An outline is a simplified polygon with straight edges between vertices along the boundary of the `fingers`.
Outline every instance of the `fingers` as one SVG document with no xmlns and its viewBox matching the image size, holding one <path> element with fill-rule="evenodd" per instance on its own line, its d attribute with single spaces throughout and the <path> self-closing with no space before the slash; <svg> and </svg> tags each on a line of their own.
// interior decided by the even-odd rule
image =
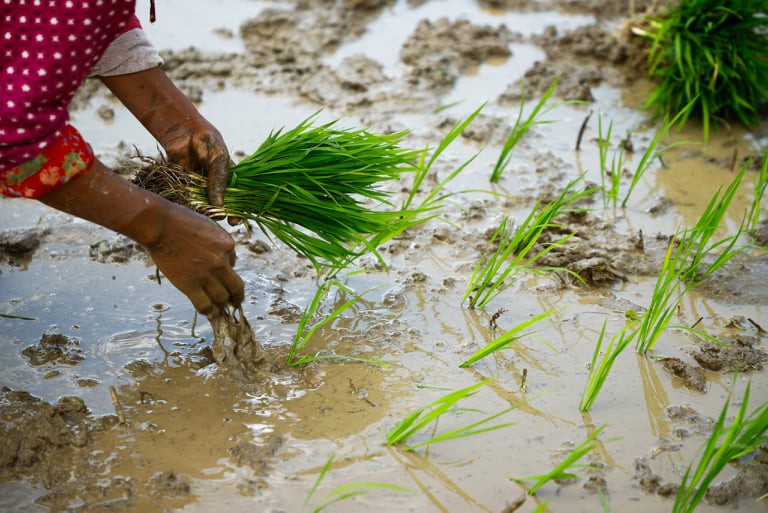
<svg viewBox="0 0 768 513">
<path fill-rule="evenodd" d="M 160 234 L 157 242 L 148 248 L 155 262 L 171 283 L 187 296 L 199 312 L 207 316 L 218 315 L 229 306 L 239 306 L 244 298 L 244 283 L 234 270 L 236 248 L 232 236 L 210 219 L 178 205 L 167 203 L 167 207 L 158 215 Z"/>
<path fill-rule="evenodd" d="M 178 165 L 188 171 L 194 171 L 197 166 L 197 159 L 193 159 L 193 155 L 183 143 L 181 146 L 171 145 L 165 148 L 168 160 Z"/>
<path fill-rule="evenodd" d="M 186 293 L 196 310 L 207 317 L 218 315 L 230 306 L 239 307 L 244 299 L 244 285 L 242 280 L 232 269 L 226 272 L 221 281 L 213 281 L 205 286 L 193 292 Z"/>
<path fill-rule="evenodd" d="M 168 143 L 165 149 L 169 159 L 190 172 L 197 172 L 204 171 L 208 179 L 208 200 L 211 205 L 219 207 L 223 205 L 224 196 L 228 181 L 228 173 L 232 164 L 227 149 L 221 136 L 216 132 L 207 131 L 202 134 L 198 132 L 187 133 L 186 135 Z M 210 130 L 215 130 L 211 126 Z"/>
<path fill-rule="evenodd" d="M 228 273 L 224 280 L 224 284 L 228 291 L 227 302 L 235 307 L 239 307 L 244 300 L 244 284 L 239 275 L 238 275 L 233 271 Z"/>
<path fill-rule="evenodd" d="M 224 196 L 228 181 L 229 161 L 229 156 L 224 149 L 224 153 L 220 153 L 211 159 L 208 159 L 208 165 L 204 165 L 208 178 L 208 198 L 211 205 L 219 207 L 223 206 Z"/>
</svg>

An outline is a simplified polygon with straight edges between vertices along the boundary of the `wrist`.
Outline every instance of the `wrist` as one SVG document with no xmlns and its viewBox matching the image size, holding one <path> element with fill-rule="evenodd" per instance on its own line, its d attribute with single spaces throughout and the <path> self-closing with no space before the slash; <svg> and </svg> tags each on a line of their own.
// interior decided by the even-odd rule
<svg viewBox="0 0 768 513">
<path fill-rule="evenodd" d="M 173 83 L 161 67 L 157 67 L 131 74 L 99 77 L 102 81 L 134 115 L 151 134 L 162 144 L 173 138 L 174 133 L 188 123 L 197 123 L 202 117 L 192 103 Z"/>
</svg>

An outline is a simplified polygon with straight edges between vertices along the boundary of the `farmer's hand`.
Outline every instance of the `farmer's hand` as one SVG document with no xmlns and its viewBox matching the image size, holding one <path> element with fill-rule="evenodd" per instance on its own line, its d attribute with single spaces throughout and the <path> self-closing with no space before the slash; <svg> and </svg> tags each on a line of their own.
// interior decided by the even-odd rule
<svg viewBox="0 0 768 513">
<path fill-rule="evenodd" d="M 158 231 L 155 241 L 147 246 L 157 266 L 174 285 L 189 298 L 199 312 L 209 317 L 218 315 L 229 305 L 239 306 L 243 299 L 243 282 L 233 269 L 235 261 L 234 243 L 231 237 L 213 221 L 186 208 L 175 204 L 170 204 L 156 215 L 152 221 L 156 222 Z"/>
<path fill-rule="evenodd" d="M 159 140 L 166 152 L 168 159 L 189 171 L 204 170 L 208 178 L 208 198 L 211 205 L 222 206 L 227 182 L 228 171 L 231 166 L 229 154 L 223 139 L 217 129 L 201 116 L 186 119 L 170 126 Z"/>
<path fill-rule="evenodd" d="M 205 171 L 208 177 L 208 190 L 209 202 L 216 207 L 222 205 L 227 182 L 227 175 L 231 162 L 225 143 L 219 131 L 200 114 L 191 102 L 174 84 L 160 66 L 140 72 L 123 75 L 99 77 L 102 81 L 150 132 L 164 148 L 169 159 L 191 172 L 195 172 L 201 169 Z"/>
<path fill-rule="evenodd" d="M 113 173 L 97 160 L 89 172 L 41 197 L 41 201 L 57 209 L 96 223 L 125 235 L 148 248 L 158 267 L 174 285 L 190 299 L 197 310 L 208 317 L 220 314 L 228 305 L 239 306 L 244 296 L 243 282 L 233 269 L 235 259 L 234 242 L 228 233 L 211 220 L 187 208 L 170 202 L 133 184 Z"/>
</svg>

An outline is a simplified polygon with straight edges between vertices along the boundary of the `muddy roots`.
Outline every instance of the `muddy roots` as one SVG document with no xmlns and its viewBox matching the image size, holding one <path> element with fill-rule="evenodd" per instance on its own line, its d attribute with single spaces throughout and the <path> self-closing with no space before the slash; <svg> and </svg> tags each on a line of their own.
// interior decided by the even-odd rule
<svg viewBox="0 0 768 513">
<path fill-rule="evenodd" d="M 138 154 L 135 158 L 121 163 L 119 172 L 133 177 L 133 183 L 145 189 L 155 193 L 172 202 L 188 207 L 198 212 L 205 213 L 205 209 L 194 193 L 195 190 L 206 189 L 206 180 L 204 176 L 190 173 L 180 166 L 169 161 L 162 157 L 154 158 Z"/>
<path fill-rule="evenodd" d="M 254 383 L 260 375 L 270 371 L 273 365 L 268 358 L 268 354 L 257 340 L 250 325 L 241 310 L 233 311 L 209 318 L 214 334 L 214 340 L 212 346 L 213 356 L 219 366 L 235 378 L 244 383 Z"/>
</svg>

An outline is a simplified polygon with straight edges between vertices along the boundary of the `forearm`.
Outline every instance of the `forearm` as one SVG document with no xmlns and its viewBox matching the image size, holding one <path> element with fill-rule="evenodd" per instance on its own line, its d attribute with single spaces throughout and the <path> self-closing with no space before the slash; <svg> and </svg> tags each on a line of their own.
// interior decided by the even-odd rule
<svg viewBox="0 0 768 513">
<path fill-rule="evenodd" d="M 174 132 L 178 131 L 184 122 L 201 118 L 197 110 L 191 102 L 175 85 L 160 67 L 124 75 L 104 76 L 99 78 L 157 140 L 165 146 L 166 142 L 173 138 Z"/>
<path fill-rule="evenodd" d="M 71 182 L 57 188 L 40 198 L 42 202 L 52 207 L 75 216 L 95 223 L 122 234 L 147 247 L 152 247 L 159 241 L 160 225 L 164 223 L 163 214 L 167 202 L 158 196 L 134 185 L 125 179 L 113 173 L 97 160 L 89 171 Z"/>
</svg>

